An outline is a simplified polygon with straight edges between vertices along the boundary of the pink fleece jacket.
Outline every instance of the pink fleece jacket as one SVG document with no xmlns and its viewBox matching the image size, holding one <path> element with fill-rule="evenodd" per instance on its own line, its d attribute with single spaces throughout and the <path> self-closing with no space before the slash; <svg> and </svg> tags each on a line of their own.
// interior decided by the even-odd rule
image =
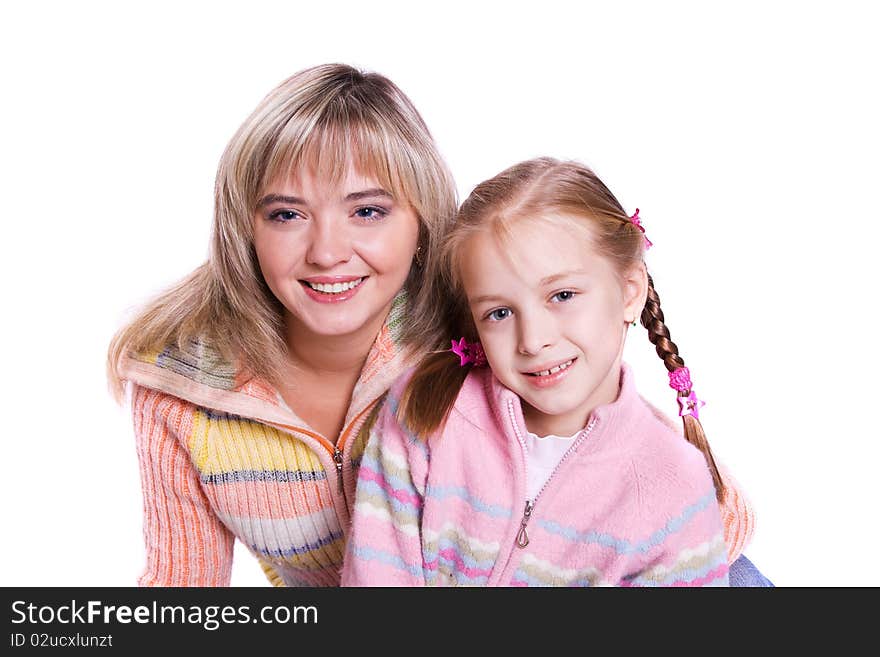
<svg viewBox="0 0 880 657">
<path fill-rule="evenodd" d="M 585 433 L 574 443 L 535 500 L 526 500 L 525 429 L 519 397 L 499 383 L 488 368 L 474 369 L 467 378 L 444 427 L 426 442 L 415 437 L 395 419 L 399 398 L 408 376 L 395 383 L 372 433 L 359 470 L 353 520 L 342 576 L 342 586 L 474 585 L 507 586 L 724 586 L 728 584 L 727 552 L 721 514 L 704 456 L 662 421 L 636 391 L 631 371 L 624 365 L 618 400 L 594 410 Z"/>
</svg>

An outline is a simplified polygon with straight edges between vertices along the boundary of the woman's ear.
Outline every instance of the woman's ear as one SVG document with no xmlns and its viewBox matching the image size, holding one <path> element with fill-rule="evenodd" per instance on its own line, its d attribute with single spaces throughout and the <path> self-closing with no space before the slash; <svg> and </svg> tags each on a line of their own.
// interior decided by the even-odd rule
<svg viewBox="0 0 880 657">
<path fill-rule="evenodd" d="M 644 262 L 640 262 L 628 270 L 625 274 L 623 280 L 624 322 L 631 323 L 638 320 L 645 305 L 647 297 L 648 279 L 646 267 Z"/>
</svg>

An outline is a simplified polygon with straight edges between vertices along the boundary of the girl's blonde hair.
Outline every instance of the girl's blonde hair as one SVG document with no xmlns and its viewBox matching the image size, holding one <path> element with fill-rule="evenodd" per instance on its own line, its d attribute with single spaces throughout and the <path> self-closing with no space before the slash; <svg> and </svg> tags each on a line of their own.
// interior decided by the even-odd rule
<svg viewBox="0 0 880 657">
<path fill-rule="evenodd" d="M 454 227 L 445 242 L 439 266 L 450 298 L 445 304 L 449 309 L 446 325 L 446 344 L 453 338 L 465 337 L 470 343 L 479 339 L 462 286 L 459 272 L 465 244 L 478 231 L 490 231 L 501 240 L 510 240 L 512 226 L 521 220 L 561 221 L 589 228 L 595 248 L 612 262 L 620 275 L 644 261 L 645 235 L 632 221 L 616 198 L 592 170 L 580 163 L 549 158 L 538 158 L 516 164 L 477 186 L 461 206 Z M 458 356 L 447 351 L 429 354 L 417 367 L 402 396 L 398 411 L 399 418 L 415 434 L 425 440 L 443 424 L 469 371 L 469 367 L 460 367 Z M 685 365 L 676 345 L 671 341 L 652 277 L 648 274 L 648 295 L 640 319 L 665 366 L 671 372 Z M 723 500 L 724 486 L 699 420 L 689 414 L 683 417 L 685 438 L 701 450 L 705 457 L 714 481 L 718 499 Z M 690 391 L 677 393 L 684 398 Z"/>
<path fill-rule="evenodd" d="M 265 97 L 232 137 L 222 156 L 216 173 L 214 215 L 209 257 L 203 265 L 148 304 L 114 336 L 108 351 L 108 372 L 111 388 L 118 399 L 122 395 L 121 362 L 131 352 L 150 351 L 203 339 L 228 358 L 271 382 L 278 382 L 287 351 L 283 336 L 283 307 L 269 289 L 261 273 L 253 244 L 252 218 L 265 185 L 277 177 L 308 168 L 336 183 L 345 175 L 348 162 L 415 208 L 419 221 L 418 252 L 404 287 L 407 293 L 406 321 L 401 338 L 404 344 L 433 346 L 440 337 L 442 306 L 437 303 L 439 279 L 435 274 L 438 246 L 455 215 L 457 201 L 454 182 L 422 118 L 406 95 L 389 78 L 341 64 L 327 64 L 303 70 L 281 83 Z"/>
</svg>

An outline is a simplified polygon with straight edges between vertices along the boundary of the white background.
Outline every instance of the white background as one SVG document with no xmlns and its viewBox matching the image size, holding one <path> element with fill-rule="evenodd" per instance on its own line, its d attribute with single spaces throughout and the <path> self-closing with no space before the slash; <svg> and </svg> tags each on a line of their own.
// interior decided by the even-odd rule
<svg viewBox="0 0 880 657">
<path fill-rule="evenodd" d="M 236 4 L 50 2 L 4 3 L 0 13 L 0 184 L 2 188 L 2 441 L 0 585 L 130 586 L 143 567 L 140 484 L 129 417 L 108 395 L 104 374 L 105 346 L 133 308 L 198 265 L 207 255 L 214 171 L 225 143 L 262 96 L 283 79 L 303 67 L 337 60 L 380 72 L 394 80 L 418 106 L 455 174 L 463 198 L 477 182 L 522 159 L 544 154 L 581 159 L 595 169 L 630 212 L 638 207 L 655 247 L 647 255 L 671 332 L 707 405 L 701 417 L 717 455 L 740 481 L 758 512 L 758 527 L 747 555 L 779 586 L 877 586 L 878 494 L 876 249 L 878 242 L 878 29 L 867 2 L 583 3 L 544 1 L 521 3 L 251 2 Z M 640 327 L 626 347 L 644 394 L 671 414 L 677 410 L 661 364 Z M 267 585 L 258 567 L 238 546 L 233 585 Z"/>
</svg>

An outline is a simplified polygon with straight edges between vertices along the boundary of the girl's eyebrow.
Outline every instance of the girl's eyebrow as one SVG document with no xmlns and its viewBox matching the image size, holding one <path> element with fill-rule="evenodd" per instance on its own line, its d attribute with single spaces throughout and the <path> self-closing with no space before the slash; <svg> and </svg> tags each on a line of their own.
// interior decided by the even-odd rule
<svg viewBox="0 0 880 657">
<path fill-rule="evenodd" d="M 477 297 L 473 298 L 469 298 L 468 301 L 471 304 L 476 304 L 485 302 L 489 301 L 496 302 L 504 302 L 505 300 L 503 297 L 495 295 L 484 295 Z"/>
<path fill-rule="evenodd" d="M 575 269 L 562 272 L 545 277 L 541 279 L 540 286 L 546 286 L 566 277 L 573 275 L 582 275 L 588 273 L 582 269 Z"/>
<path fill-rule="evenodd" d="M 539 282 L 539 286 L 544 287 L 552 284 L 561 279 L 574 275 L 585 275 L 589 272 L 583 269 L 573 269 L 543 277 Z M 467 298 L 470 304 L 477 304 L 490 301 L 506 303 L 508 301 L 502 296 L 490 294 Z"/>
<path fill-rule="evenodd" d="M 257 207 L 262 207 L 274 203 L 305 205 L 306 201 L 301 197 L 276 194 L 268 194 L 259 200 Z M 381 188 L 372 188 L 370 189 L 348 193 L 345 197 L 343 201 L 348 202 L 360 200 L 364 198 L 377 197 L 384 197 L 389 199 L 393 199 L 393 195 Z"/>
</svg>

